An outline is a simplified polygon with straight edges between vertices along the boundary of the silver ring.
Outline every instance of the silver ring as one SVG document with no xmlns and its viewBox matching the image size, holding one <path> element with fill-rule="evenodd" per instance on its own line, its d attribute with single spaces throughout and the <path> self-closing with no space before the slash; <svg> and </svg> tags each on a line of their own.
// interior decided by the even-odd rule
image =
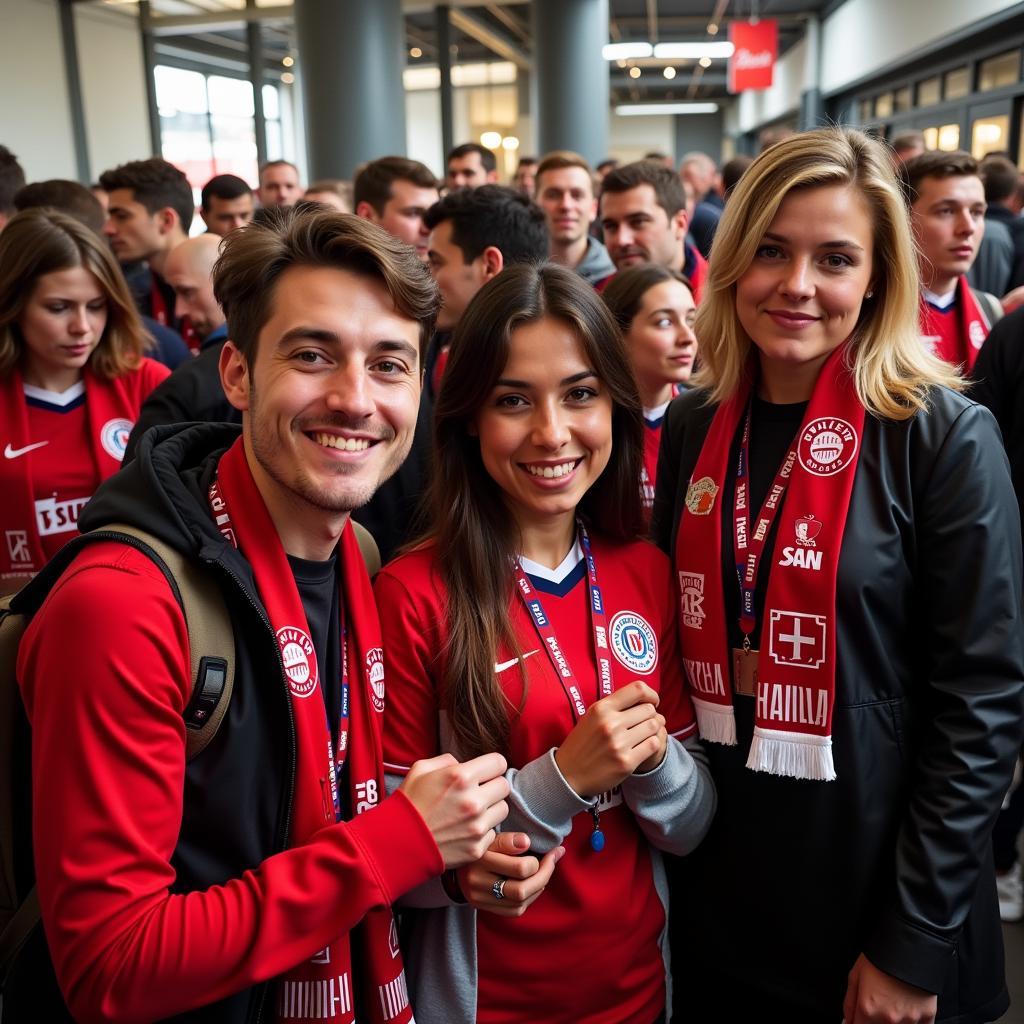
<svg viewBox="0 0 1024 1024">
<path fill-rule="evenodd" d="M 509 879 L 496 879 L 492 885 L 492 892 L 496 900 L 500 901 L 504 899 L 504 886 Z"/>
</svg>

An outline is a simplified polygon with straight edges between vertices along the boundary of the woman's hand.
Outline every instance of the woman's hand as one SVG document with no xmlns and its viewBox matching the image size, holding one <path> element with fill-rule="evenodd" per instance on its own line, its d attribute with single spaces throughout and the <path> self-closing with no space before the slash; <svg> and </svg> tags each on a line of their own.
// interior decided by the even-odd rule
<svg viewBox="0 0 1024 1024">
<path fill-rule="evenodd" d="M 901 981 L 876 968 L 862 953 L 850 973 L 843 1008 L 845 1024 L 933 1024 L 937 1011 L 937 996 Z"/>
<path fill-rule="evenodd" d="M 592 705 L 575 725 L 555 754 L 556 764 L 570 786 L 582 799 L 592 799 L 622 783 L 635 770 L 647 771 L 661 763 L 667 741 L 665 718 L 657 712 L 658 694 L 643 682 L 635 681 Z"/>
<path fill-rule="evenodd" d="M 525 833 L 498 833 L 489 849 L 480 860 L 458 870 L 459 885 L 467 901 L 476 909 L 507 917 L 520 917 L 541 894 L 550 880 L 556 865 L 565 853 L 564 847 L 556 847 L 539 860 L 535 857 L 526 855 L 531 840 Z M 504 881 L 501 900 L 497 898 L 494 891 L 495 883 Z"/>
</svg>

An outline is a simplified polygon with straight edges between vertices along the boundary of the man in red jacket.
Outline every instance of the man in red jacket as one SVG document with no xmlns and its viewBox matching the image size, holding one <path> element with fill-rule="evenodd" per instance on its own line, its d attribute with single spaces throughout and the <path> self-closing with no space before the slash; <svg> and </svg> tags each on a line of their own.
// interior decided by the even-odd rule
<svg viewBox="0 0 1024 1024">
<path fill-rule="evenodd" d="M 449 754 L 416 764 L 397 793 L 385 796 L 380 752 L 387 672 L 376 609 L 349 517 L 401 463 L 412 439 L 421 383 L 421 354 L 437 313 L 437 290 L 415 252 L 370 223 L 346 215 L 304 212 L 231 234 L 215 274 L 215 292 L 230 325 L 220 364 L 224 393 L 242 413 L 241 429 L 221 423 L 162 428 L 145 436 L 135 461 L 99 493 L 80 521 L 84 530 L 126 521 L 156 534 L 210 574 L 222 593 L 235 638 L 235 688 L 219 731 L 201 754 L 186 760 L 186 731 L 194 723 L 187 629 L 179 604 L 159 566 L 137 548 L 111 540 L 93 543 L 78 554 L 31 623 L 20 649 L 18 675 L 32 729 L 35 866 L 47 944 L 69 1011 L 77 1021 L 298 1021 L 312 1018 L 406 1024 L 413 1019 L 390 904 L 407 890 L 483 856 L 506 812 L 505 759 L 494 753 L 459 765 Z M 4 1008 L 15 1014 L 39 1007 L 36 990 Z"/>
</svg>

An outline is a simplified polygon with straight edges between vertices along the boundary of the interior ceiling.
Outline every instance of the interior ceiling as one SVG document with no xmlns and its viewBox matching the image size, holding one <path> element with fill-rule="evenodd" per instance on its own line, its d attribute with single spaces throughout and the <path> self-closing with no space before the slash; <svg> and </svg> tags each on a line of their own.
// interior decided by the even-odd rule
<svg viewBox="0 0 1024 1024">
<path fill-rule="evenodd" d="M 609 0 L 609 38 L 611 42 L 711 41 L 728 39 L 728 21 L 759 16 L 779 19 L 779 49 L 782 54 L 804 35 L 806 18 L 837 6 L 836 0 Z M 455 2 L 451 7 L 450 42 L 453 64 L 512 59 L 521 67 L 529 67 L 532 40 L 531 3 L 525 2 L 471 4 Z M 647 59 L 609 65 L 612 102 L 685 100 L 726 98 L 726 60 L 716 60 L 705 70 L 696 61 Z M 244 27 L 215 24 L 187 30 L 188 41 L 180 36 L 161 35 L 157 45 L 181 53 L 183 47 L 196 48 L 212 60 L 220 49 L 226 57 L 244 60 L 247 46 Z M 435 4 L 419 0 L 404 0 L 408 66 L 433 65 L 438 61 Z M 296 56 L 288 0 L 257 0 L 256 7 L 269 8 L 261 21 L 268 68 L 286 70 L 280 62 L 287 56 Z M 150 0 L 155 25 L 163 15 L 175 18 L 237 12 L 245 7 L 245 0 Z M 131 0 L 105 0 L 111 7 L 135 7 Z M 716 37 L 706 31 L 715 18 L 720 27 Z M 667 79 L 663 71 L 670 65 L 677 71 L 674 79 Z M 629 77 L 633 64 L 640 68 L 640 77 Z"/>
</svg>

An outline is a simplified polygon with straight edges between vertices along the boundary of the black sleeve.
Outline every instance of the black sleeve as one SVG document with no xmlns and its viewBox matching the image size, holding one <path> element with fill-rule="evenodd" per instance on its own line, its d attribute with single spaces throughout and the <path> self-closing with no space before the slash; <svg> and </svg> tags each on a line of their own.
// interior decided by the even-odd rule
<svg viewBox="0 0 1024 1024">
<path fill-rule="evenodd" d="M 921 671 L 913 696 L 918 733 L 906 811 L 897 840 L 895 887 L 863 951 L 884 972 L 931 992 L 942 991 L 960 930 L 975 897 L 981 866 L 987 857 L 993 827 L 1021 745 L 1024 668 L 1021 610 L 1022 555 L 1019 519 L 1005 459 L 991 414 L 974 404 L 963 411 L 929 451 L 920 452 L 921 477 L 915 483 L 916 577 L 922 627 L 919 631 Z"/>
<path fill-rule="evenodd" d="M 672 558 L 671 543 L 675 525 L 675 511 L 682 442 L 681 408 L 679 399 L 672 401 L 666 412 L 661 436 L 656 473 L 656 482 L 651 524 L 651 540 Z"/>
<path fill-rule="evenodd" d="M 1024 306 L 995 323 L 980 352 L 971 373 L 972 384 L 969 396 L 988 408 L 996 418 L 1004 437 L 1008 437 L 1010 433 L 1010 423 L 1018 392 L 1020 369 L 1010 364 L 1021 362 L 1020 355 L 1024 353 Z"/>
</svg>

